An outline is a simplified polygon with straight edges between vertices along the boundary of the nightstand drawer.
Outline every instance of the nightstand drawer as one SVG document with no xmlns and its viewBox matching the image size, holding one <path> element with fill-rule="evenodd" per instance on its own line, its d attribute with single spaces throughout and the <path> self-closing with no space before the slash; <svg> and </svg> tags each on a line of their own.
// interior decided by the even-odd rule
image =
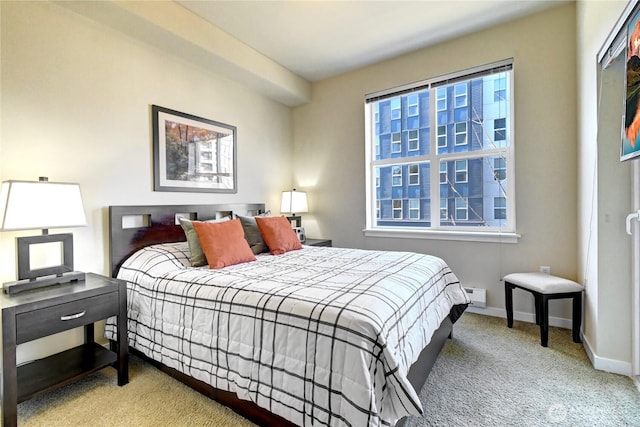
<svg viewBox="0 0 640 427">
<path fill-rule="evenodd" d="M 118 314 L 118 292 L 111 292 L 105 294 L 53 306 L 16 315 L 17 344 L 85 325 Z"/>
</svg>

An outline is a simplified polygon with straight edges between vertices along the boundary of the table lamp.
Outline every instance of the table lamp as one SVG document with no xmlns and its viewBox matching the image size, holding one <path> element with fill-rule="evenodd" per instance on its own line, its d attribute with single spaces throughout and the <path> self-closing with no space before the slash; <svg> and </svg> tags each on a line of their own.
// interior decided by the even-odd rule
<svg viewBox="0 0 640 427">
<path fill-rule="evenodd" d="M 295 227 L 301 227 L 301 217 L 295 214 L 308 212 L 307 195 L 305 191 L 296 191 L 295 188 L 291 190 L 282 192 L 281 207 L 280 212 L 286 214 L 292 214 L 286 218 L 293 224 L 295 220 Z"/>
<path fill-rule="evenodd" d="M 17 261 L 18 281 L 3 283 L 4 292 L 10 294 L 84 279 L 84 272 L 73 271 L 73 233 L 48 234 L 48 228 L 67 228 L 87 225 L 86 221 L 79 184 L 69 183 L 49 182 L 46 177 L 41 177 L 39 181 L 21 181 L 11 180 L 3 182 L 0 193 L 0 231 L 11 231 L 37 229 L 42 229 L 42 235 L 16 238 L 17 248 Z M 32 248 L 36 250 L 39 246 L 47 249 L 52 246 L 61 247 L 60 263 L 39 268 L 32 268 Z"/>
</svg>

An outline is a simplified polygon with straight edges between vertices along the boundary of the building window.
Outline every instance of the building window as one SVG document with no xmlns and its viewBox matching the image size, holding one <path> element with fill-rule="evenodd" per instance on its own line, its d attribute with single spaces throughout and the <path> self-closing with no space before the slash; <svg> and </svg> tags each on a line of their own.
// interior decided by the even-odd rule
<svg viewBox="0 0 640 427">
<path fill-rule="evenodd" d="M 401 134 L 400 132 L 396 132 L 391 134 L 391 152 L 394 153 L 401 153 L 402 151 Z"/>
<path fill-rule="evenodd" d="M 436 90 L 436 100 L 437 110 L 438 112 L 447 110 L 447 93 L 446 88 L 442 87 L 441 87 Z"/>
<path fill-rule="evenodd" d="M 441 198 L 440 201 L 440 220 L 441 220 L 445 221 L 449 219 L 448 210 L 448 200 L 445 198 Z"/>
<path fill-rule="evenodd" d="M 495 197 L 494 200 L 494 219 L 499 220 L 505 220 L 506 218 L 506 198 L 504 197 Z"/>
<path fill-rule="evenodd" d="M 468 164 L 467 160 L 455 160 L 455 183 L 468 183 Z"/>
<path fill-rule="evenodd" d="M 408 142 L 408 150 L 410 151 L 414 151 L 419 150 L 419 131 L 416 129 L 412 130 L 407 131 Z"/>
<path fill-rule="evenodd" d="M 409 178 L 409 185 L 419 185 L 420 181 L 419 176 L 419 165 L 417 164 L 412 164 L 408 166 L 409 172 L 408 176 Z"/>
<path fill-rule="evenodd" d="M 448 166 L 447 162 L 441 162 L 440 165 L 440 178 L 439 180 L 440 184 L 447 184 L 448 180 Z"/>
<path fill-rule="evenodd" d="M 468 220 L 468 203 L 467 199 L 463 198 L 456 198 L 455 201 L 455 219 L 458 221 Z"/>
<path fill-rule="evenodd" d="M 466 82 L 461 84 L 454 85 L 455 106 L 456 108 L 463 107 L 467 107 L 467 86 Z"/>
<path fill-rule="evenodd" d="M 419 98 L 417 94 L 407 95 L 407 115 L 410 117 L 419 115 Z"/>
<path fill-rule="evenodd" d="M 503 157 L 497 157 L 493 159 L 494 179 L 500 181 L 505 180 L 506 178 L 506 159 Z"/>
<path fill-rule="evenodd" d="M 401 117 L 401 102 L 400 98 L 397 98 L 391 101 L 391 119 L 393 120 L 400 119 Z"/>
<path fill-rule="evenodd" d="M 409 219 L 414 220 L 416 220 L 420 218 L 420 200 L 418 199 L 409 199 Z"/>
<path fill-rule="evenodd" d="M 402 184 L 402 166 L 398 165 L 394 165 L 392 168 L 392 186 L 401 186 Z"/>
<path fill-rule="evenodd" d="M 402 200 L 396 199 L 395 198 L 392 202 L 392 218 L 395 219 L 401 219 L 403 218 L 402 213 Z"/>
<path fill-rule="evenodd" d="M 438 148 L 446 148 L 448 144 L 447 143 L 447 129 L 446 125 L 441 125 L 437 127 L 437 144 Z"/>
<path fill-rule="evenodd" d="M 494 102 L 499 102 L 508 100 L 506 85 L 507 76 L 500 76 L 494 80 Z"/>
<path fill-rule="evenodd" d="M 465 145 L 467 144 L 467 122 L 457 122 L 459 123 L 455 123 L 455 144 L 456 146 Z"/>
<path fill-rule="evenodd" d="M 515 233 L 515 196 L 514 177 L 513 104 L 513 69 L 511 59 L 408 85 L 365 96 L 366 123 L 371 127 L 366 130 L 367 142 L 365 151 L 371 179 L 367 184 L 368 195 L 366 232 L 378 230 L 378 235 L 386 233 L 390 227 L 409 233 L 418 229 L 494 233 Z M 376 139 L 391 141 L 392 150 L 382 145 L 382 152 L 377 156 Z M 431 236 L 428 232 L 419 236 Z"/>
<path fill-rule="evenodd" d="M 506 120 L 505 118 L 501 118 L 499 119 L 495 119 L 494 122 L 494 140 L 495 142 L 504 141 L 506 140 Z"/>
</svg>

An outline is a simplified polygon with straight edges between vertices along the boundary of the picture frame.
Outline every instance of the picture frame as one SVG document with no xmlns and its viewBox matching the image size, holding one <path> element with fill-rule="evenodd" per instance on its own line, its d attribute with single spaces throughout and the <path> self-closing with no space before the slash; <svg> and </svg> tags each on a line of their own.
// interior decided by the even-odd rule
<svg viewBox="0 0 640 427">
<path fill-rule="evenodd" d="M 625 161 L 640 156 L 640 11 L 636 9 L 629 19 L 626 30 L 626 42 L 627 50 L 625 68 L 625 110 L 623 118 L 622 140 L 620 156 L 620 161 Z"/>
<path fill-rule="evenodd" d="M 154 168 L 154 191 L 181 192 L 204 192 L 237 193 L 236 157 L 237 145 L 237 130 L 235 126 L 230 125 L 155 105 L 152 105 L 152 121 Z"/>
</svg>

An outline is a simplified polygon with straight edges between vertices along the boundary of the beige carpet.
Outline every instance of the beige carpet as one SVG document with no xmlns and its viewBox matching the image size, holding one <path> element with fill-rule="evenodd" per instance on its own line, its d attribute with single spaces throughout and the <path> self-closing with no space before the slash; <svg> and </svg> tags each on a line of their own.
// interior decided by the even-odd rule
<svg viewBox="0 0 640 427">
<path fill-rule="evenodd" d="M 128 426 L 144 427 L 149 426 L 252 426 L 254 425 L 227 408 L 193 390 L 136 357 L 130 357 L 130 383 L 118 388 L 115 368 L 106 368 L 78 382 L 18 404 L 18 425 L 26 427 L 81 426 L 99 427 Z"/>
<path fill-rule="evenodd" d="M 571 330 L 550 327 L 549 348 L 539 346 L 539 331 L 535 324 L 516 322 L 513 329 L 506 328 L 506 320 L 466 313 L 455 326 L 453 340 L 448 340 L 425 385 L 419 394 L 425 411 L 424 416 L 409 418 L 406 427 L 443 426 L 565 426 L 569 427 L 640 426 L 640 393 L 629 378 L 593 370 L 582 345 L 571 342 Z M 116 370 L 107 368 L 83 380 L 24 402 L 18 406 L 18 422 L 21 426 L 252 426 L 252 424 L 230 410 L 201 395 L 137 358 L 132 356 L 130 366 L 130 383 L 123 387 L 116 386 Z"/>
</svg>

